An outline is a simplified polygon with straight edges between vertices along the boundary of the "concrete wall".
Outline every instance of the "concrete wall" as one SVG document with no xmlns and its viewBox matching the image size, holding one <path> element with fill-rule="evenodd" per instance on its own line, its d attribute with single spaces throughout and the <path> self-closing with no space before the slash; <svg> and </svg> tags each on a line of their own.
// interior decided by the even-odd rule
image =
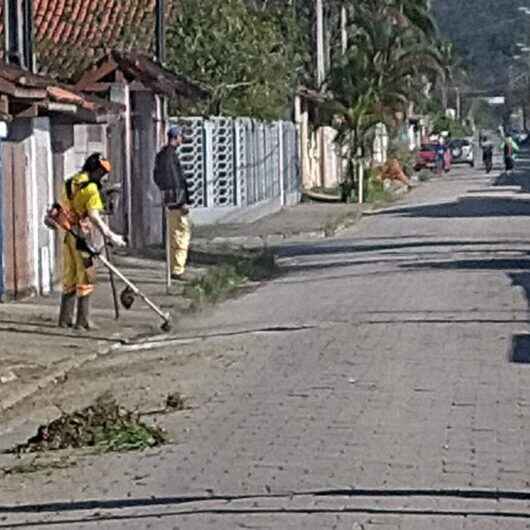
<svg viewBox="0 0 530 530">
<path fill-rule="evenodd" d="M 375 134 L 373 146 L 373 160 L 378 164 L 382 164 L 386 163 L 389 144 L 389 137 L 388 133 L 387 128 L 383 122 L 375 126 Z"/>
<path fill-rule="evenodd" d="M 315 130 L 310 126 L 308 112 L 301 110 L 297 123 L 299 131 L 300 151 L 300 161 L 302 177 L 302 189 L 311 189 L 316 187 L 331 188 L 336 188 L 343 179 L 343 162 L 339 148 L 334 141 L 337 131 L 331 127 L 321 127 Z"/>
<path fill-rule="evenodd" d="M 51 151 L 50 122 L 46 117 L 37 119 L 18 119 L 11 123 L 9 135 L 3 146 L 3 157 L 6 163 L 4 174 L 5 178 L 3 218 L 5 233 L 3 250 L 6 261 L 5 280 L 6 296 L 17 298 L 37 293 L 42 294 L 50 293 L 54 280 L 55 258 L 55 236 L 43 226 L 42 220 L 53 196 L 53 167 Z"/>
<path fill-rule="evenodd" d="M 38 263 L 38 275 L 36 279 L 40 294 L 49 294 L 55 281 L 55 233 L 47 228 L 43 222 L 44 217 L 49 206 L 54 200 L 54 188 L 53 165 L 50 128 L 50 122 L 48 118 L 33 119 L 33 133 L 31 141 L 33 163 L 31 163 L 32 181 L 32 189 L 37 193 L 33 195 L 33 207 L 36 214 L 33 218 L 34 230 L 37 236 L 34 251 L 34 257 Z"/>
</svg>

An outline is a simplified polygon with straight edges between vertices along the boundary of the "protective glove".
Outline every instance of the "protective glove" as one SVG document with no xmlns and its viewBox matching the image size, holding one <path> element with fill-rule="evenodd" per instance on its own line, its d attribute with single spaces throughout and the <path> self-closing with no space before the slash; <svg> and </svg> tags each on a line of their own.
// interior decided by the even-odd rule
<svg viewBox="0 0 530 530">
<path fill-rule="evenodd" d="M 111 245 L 115 247 L 126 247 L 127 243 L 124 237 L 123 236 L 118 234 L 112 233 L 108 238 Z"/>
</svg>

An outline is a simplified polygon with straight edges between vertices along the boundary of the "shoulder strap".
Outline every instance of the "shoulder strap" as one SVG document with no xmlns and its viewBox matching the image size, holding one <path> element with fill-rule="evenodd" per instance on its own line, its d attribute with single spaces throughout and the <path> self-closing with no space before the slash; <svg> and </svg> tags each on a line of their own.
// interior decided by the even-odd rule
<svg viewBox="0 0 530 530">
<path fill-rule="evenodd" d="M 72 200 L 74 196 L 73 187 L 73 178 L 69 178 L 65 183 L 66 195 L 69 200 Z M 78 192 L 85 188 L 93 182 L 89 180 L 80 184 L 78 191 L 77 189 Z"/>
</svg>

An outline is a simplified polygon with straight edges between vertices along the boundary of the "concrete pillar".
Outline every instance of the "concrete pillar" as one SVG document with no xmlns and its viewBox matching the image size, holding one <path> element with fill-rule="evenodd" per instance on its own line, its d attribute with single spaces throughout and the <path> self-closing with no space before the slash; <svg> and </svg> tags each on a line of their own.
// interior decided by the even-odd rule
<svg viewBox="0 0 530 530">
<path fill-rule="evenodd" d="M 134 92 L 133 97 L 133 107 L 135 111 L 133 127 L 134 134 L 133 167 L 133 172 L 131 176 L 131 223 L 132 243 L 135 248 L 142 248 L 147 245 L 158 244 L 162 242 L 162 210 L 160 193 L 153 180 L 153 172 L 156 153 L 156 111 L 156 102 L 151 92 Z"/>
<path fill-rule="evenodd" d="M 48 118 L 38 118 L 33 120 L 32 151 L 33 151 L 32 168 L 33 204 L 36 213 L 33 220 L 36 237 L 35 246 L 35 255 L 38 265 L 36 272 L 36 279 L 41 294 L 45 295 L 50 293 L 54 282 L 55 260 L 55 233 L 46 228 L 42 222 L 47 210 L 54 200 L 53 166 L 50 122 Z"/>
<path fill-rule="evenodd" d="M 118 103 L 124 106 L 125 110 L 123 114 L 124 127 L 123 150 L 123 168 L 122 183 L 123 187 L 122 192 L 122 203 L 124 206 L 126 234 L 132 242 L 133 234 L 132 220 L 133 216 L 132 209 L 132 147 L 132 132 L 131 109 L 131 98 L 129 86 L 125 84 L 114 84 L 111 88 L 110 99 L 114 102 Z"/>
</svg>

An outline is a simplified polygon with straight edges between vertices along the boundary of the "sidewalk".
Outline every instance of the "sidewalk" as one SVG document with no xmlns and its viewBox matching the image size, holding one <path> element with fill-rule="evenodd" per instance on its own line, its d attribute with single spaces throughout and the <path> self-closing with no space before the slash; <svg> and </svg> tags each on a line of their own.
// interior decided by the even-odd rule
<svg viewBox="0 0 530 530">
<path fill-rule="evenodd" d="M 262 249 L 289 239 L 318 239 L 332 236 L 358 221 L 362 215 L 362 211 L 357 205 L 338 203 L 303 203 L 296 206 L 286 208 L 279 212 L 250 224 L 222 224 L 197 226 L 193 228 L 193 247 L 199 249 L 221 246 L 237 246 L 248 249 Z"/>
<path fill-rule="evenodd" d="M 98 269 L 98 288 L 94 297 L 94 319 L 99 329 L 90 333 L 58 328 L 56 324 L 60 295 L 35 298 L 23 302 L 0 304 L 0 330 L 2 337 L 0 344 L 0 414 L 47 385 L 59 380 L 72 370 L 131 341 L 147 336 L 160 335 L 161 320 L 138 297 L 129 312 L 120 306 L 120 321 L 116 320 L 107 270 L 100 265 Z M 189 310 L 191 302 L 182 296 L 184 286 L 173 285 L 170 295 L 166 293 L 164 261 L 116 256 L 113 261 L 127 277 L 135 283 L 165 311 L 172 312 L 175 327 L 178 323 L 179 315 Z M 117 281 L 118 295 L 125 286 Z"/>
</svg>

